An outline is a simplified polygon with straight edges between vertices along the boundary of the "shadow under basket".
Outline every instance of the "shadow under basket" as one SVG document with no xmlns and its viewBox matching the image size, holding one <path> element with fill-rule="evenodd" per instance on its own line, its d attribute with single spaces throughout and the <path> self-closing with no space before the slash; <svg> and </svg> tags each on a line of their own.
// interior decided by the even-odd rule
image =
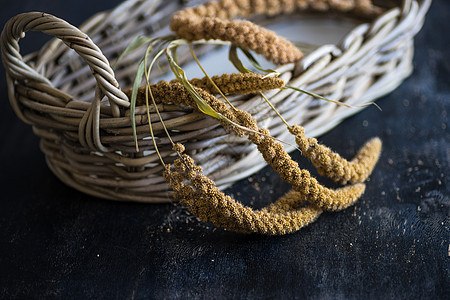
<svg viewBox="0 0 450 300">
<path fill-rule="evenodd" d="M 109 62 L 114 62 L 136 36 L 158 37 L 170 34 L 169 23 L 171 16 L 183 7 L 180 1 L 148 1 L 128 0 L 112 10 L 94 15 L 78 29 L 62 20 L 44 13 L 23 13 L 8 21 L 3 31 L 1 43 L 3 64 L 7 72 L 8 95 L 13 109 L 20 119 L 33 127 L 33 132 L 41 138 L 41 149 L 45 153 L 47 164 L 57 177 L 70 186 L 85 193 L 108 199 L 157 203 L 174 201 L 169 186 L 162 177 L 163 168 L 155 151 L 149 131 L 146 106 L 137 106 L 135 112 L 138 143 L 140 151 L 136 151 L 130 117 L 129 100 L 121 88 L 128 89 L 132 86 L 138 65 L 146 49 L 136 51 L 127 56 L 112 70 Z M 290 89 L 271 90 L 266 95 L 289 124 L 301 124 L 309 136 L 317 136 L 331 129 L 345 118 L 361 110 L 367 104 L 393 90 L 412 72 L 413 38 L 420 29 L 431 0 L 403 0 L 394 5 L 398 1 L 385 1 L 390 4 L 381 15 L 361 22 L 361 18 L 353 14 L 302 12 L 290 16 L 300 18 L 308 13 L 313 13 L 316 18 L 352 17 L 360 21 L 337 45 L 330 44 L 314 47 L 299 62 L 280 65 L 275 69 L 287 84 L 348 104 L 350 108 L 318 100 Z M 174 141 L 183 143 L 188 154 L 203 168 L 205 174 L 215 181 L 221 189 L 256 172 L 266 165 L 255 146 L 246 139 L 231 135 L 215 120 L 187 107 L 160 104 L 159 108 L 163 119 Z M 294 144 L 293 138 L 279 119 L 259 95 L 254 94 L 229 98 L 237 108 L 250 112 L 262 127 L 267 127 L 275 138 Z M 19 52 L 18 40 L 28 31 L 41 31 L 56 37 L 38 52 L 22 57 Z M 172 163 L 176 156 L 155 111 L 151 107 L 150 116 L 158 147 L 166 163 Z M 187 64 L 190 60 L 189 49 L 179 49 L 180 61 Z M 197 48 L 198 53 L 210 51 L 210 46 Z M 167 65 L 162 64 L 162 70 L 168 70 Z"/>
</svg>

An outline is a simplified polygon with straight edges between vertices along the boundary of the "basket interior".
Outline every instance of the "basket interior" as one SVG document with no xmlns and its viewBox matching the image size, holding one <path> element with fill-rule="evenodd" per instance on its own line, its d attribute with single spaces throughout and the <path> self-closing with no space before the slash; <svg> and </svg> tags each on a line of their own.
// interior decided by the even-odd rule
<svg viewBox="0 0 450 300">
<path fill-rule="evenodd" d="M 357 26 L 367 21 L 355 16 L 334 14 L 332 15 L 297 13 L 292 15 L 274 17 L 267 19 L 256 17 L 252 21 L 274 31 L 298 45 L 306 55 L 323 45 L 339 45 L 348 33 Z M 89 68 L 79 55 L 58 40 L 52 40 L 52 58 L 40 61 L 40 68 L 45 70 L 44 75 L 51 80 L 55 87 L 72 95 L 74 100 L 88 102 L 92 101 L 96 83 Z M 163 3 L 163 9 L 157 9 L 151 19 L 155 19 L 155 22 L 139 31 L 122 29 L 121 27 L 131 27 L 128 22 L 124 24 L 100 24 L 96 27 L 84 30 L 100 48 L 112 66 L 118 57 L 135 37 L 142 35 L 153 37 L 163 36 L 170 33 L 166 20 L 162 15 L 169 8 Z M 208 71 L 209 75 L 238 72 L 228 60 L 228 47 L 217 47 L 205 46 L 198 50 L 202 65 Z M 115 69 L 116 78 L 122 89 L 128 89 L 132 87 L 137 66 L 144 55 L 145 46 L 122 59 Z M 204 76 L 190 56 L 187 47 L 181 47 L 179 51 L 183 66 L 191 78 Z M 153 81 L 174 79 L 173 75 L 167 68 L 163 58 L 161 59 L 162 71 L 155 67 L 152 75 Z M 277 67 L 259 55 L 255 54 L 261 64 L 270 68 Z M 50 45 L 40 51 L 40 56 L 49 56 L 45 49 L 49 49 Z M 252 67 L 243 54 L 241 58 L 247 66 Z M 135 22 L 142 26 L 139 20 Z M 85 26 L 81 26 L 82 31 Z"/>
</svg>

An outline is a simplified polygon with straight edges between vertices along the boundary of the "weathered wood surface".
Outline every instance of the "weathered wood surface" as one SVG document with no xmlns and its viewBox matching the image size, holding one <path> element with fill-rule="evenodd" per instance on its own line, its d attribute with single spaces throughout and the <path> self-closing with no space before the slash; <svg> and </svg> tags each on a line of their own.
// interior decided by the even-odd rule
<svg viewBox="0 0 450 300">
<path fill-rule="evenodd" d="M 62 184 L 48 169 L 31 129 L 16 118 L 8 104 L 4 71 L 0 70 L 2 138 L 0 172 L 2 199 L 0 203 L 0 298 L 58 297 L 63 298 L 274 298 L 395 298 L 406 299 L 445 298 L 449 293 L 449 214 L 450 135 L 448 125 L 450 75 L 449 42 L 448 36 L 450 3 L 443 0 L 434 0 L 423 30 L 416 39 L 415 73 L 394 92 L 378 102 L 384 112 L 371 107 L 344 122 L 319 140 L 350 158 L 363 142 L 373 136 L 379 135 L 384 143 L 382 158 L 368 183 L 366 193 L 356 205 L 342 212 L 324 214 L 313 224 L 297 233 L 281 237 L 250 236 L 231 233 L 200 223 L 177 205 L 149 205 L 103 201 L 82 194 Z M 52 0 L 36 2 L 28 1 L 2 1 L 1 24 L 16 13 L 33 10 L 46 11 L 62 17 L 74 24 L 79 24 L 94 13 L 115 6 L 119 1 L 74 1 L 70 4 Z M 228 192 L 249 205 L 263 206 L 285 192 L 288 187 L 268 168 L 237 184 Z M 25 39 L 21 48 L 35 50 L 40 48 L 42 35 L 35 38 Z M 302 166 L 309 166 L 304 160 L 300 160 Z"/>
</svg>

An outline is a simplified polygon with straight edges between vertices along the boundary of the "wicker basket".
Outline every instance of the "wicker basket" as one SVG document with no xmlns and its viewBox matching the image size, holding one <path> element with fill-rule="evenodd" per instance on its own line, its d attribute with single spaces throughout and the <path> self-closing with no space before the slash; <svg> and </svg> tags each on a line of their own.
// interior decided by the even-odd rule
<svg viewBox="0 0 450 300">
<path fill-rule="evenodd" d="M 135 151 L 129 115 L 129 100 L 119 87 L 129 88 L 135 75 L 137 64 L 143 52 L 137 52 L 121 62 L 113 73 L 108 61 L 114 61 L 136 35 L 161 36 L 168 33 L 168 23 L 172 14 L 182 8 L 178 1 L 150 1 L 128 0 L 113 10 L 95 15 L 78 29 L 55 17 L 41 13 L 27 13 L 16 16 L 7 23 L 2 34 L 2 60 L 7 73 L 7 81 L 10 102 L 16 113 L 23 121 L 31 125 L 35 134 L 41 137 L 41 146 L 51 170 L 65 183 L 81 191 L 101 198 L 149 202 L 167 202 L 172 200 L 168 185 L 162 177 L 162 169 L 149 137 L 145 107 L 136 107 L 136 118 L 140 152 Z M 334 127 L 346 117 L 362 109 L 361 105 L 369 102 L 395 89 L 412 71 L 413 37 L 420 29 L 431 0 L 404 0 L 402 6 L 390 9 L 370 23 L 359 25 L 348 34 L 339 45 L 325 45 L 317 48 L 296 64 L 283 65 L 276 69 L 289 84 L 359 107 L 350 109 L 326 102 L 322 102 L 290 90 L 278 90 L 267 93 L 271 100 L 289 123 L 302 124 L 310 136 L 317 136 Z M 190 109 L 168 105 L 160 105 L 161 112 L 174 140 L 183 142 L 188 152 L 222 188 L 261 169 L 265 164 L 255 147 L 246 140 L 229 135 L 216 121 Z M 292 138 L 267 106 L 256 96 L 242 96 L 231 99 L 237 107 L 248 111 L 277 138 L 290 142 Z M 23 58 L 19 52 L 18 40 L 29 30 L 41 31 L 57 37 L 39 51 Z M 170 145 L 155 115 L 153 127 L 165 161 L 170 163 L 174 158 Z"/>
</svg>

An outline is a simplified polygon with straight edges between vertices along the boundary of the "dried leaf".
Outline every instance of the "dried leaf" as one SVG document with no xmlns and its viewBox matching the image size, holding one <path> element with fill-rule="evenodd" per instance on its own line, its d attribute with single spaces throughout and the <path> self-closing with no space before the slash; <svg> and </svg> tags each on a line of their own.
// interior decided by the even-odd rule
<svg viewBox="0 0 450 300">
<path fill-rule="evenodd" d="M 172 42 L 167 48 L 166 54 L 168 59 L 171 70 L 179 81 L 187 90 L 193 98 L 197 105 L 200 110 L 204 113 L 214 118 L 219 119 L 228 119 L 223 116 L 210 107 L 202 98 L 195 89 L 190 83 L 183 69 L 176 63 L 173 55 L 171 51 L 171 48 L 175 47 L 179 44 Z"/>
<path fill-rule="evenodd" d="M 349 108 L 354 108 L 353 106 L 337 101 L 332 100 L 324 97 L 315 93 L 311 92 L 295 87 L 286 85 L 285 88 L 293 89 L 293 90 L 306 94 L 315 98 L 323 100 L 334 103 L 338 105 L 345 106 Z"/>
<path fill-rule="evenodd" d="M 229 60 L 239 72 L 244 73 L 250 73 L 251 71 L 245 67 L 239 57 L 237 52 L 237 48 L 235 45 L 231 45 L 229 50 L 229 54 L 228 58 Z"/>
<path fill-rule="evenodd" d="M 264 69 L 259 63 L 253 55 L 246 49 L 240 48 L 242 52 L 246 55 L 247 58 L 252 64 L 255 68 L 262 72 L 270 74 L 277 76 L 280 74 L 274 70 L 270 69 Z"/>
</svg>

